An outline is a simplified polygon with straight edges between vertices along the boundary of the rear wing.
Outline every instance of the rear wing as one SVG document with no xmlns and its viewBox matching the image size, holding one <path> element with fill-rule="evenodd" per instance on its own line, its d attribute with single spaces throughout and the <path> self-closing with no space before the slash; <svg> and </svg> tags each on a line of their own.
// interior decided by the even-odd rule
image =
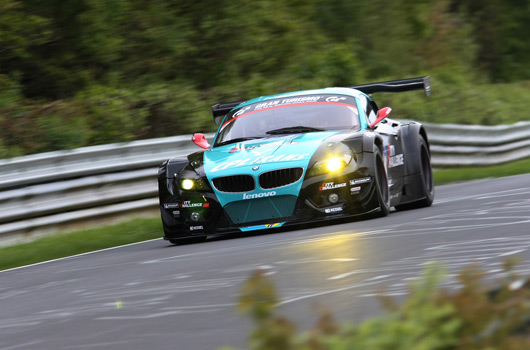
<svg viewBox="0 0 530 350">
<path fill-rule="evenodd" d="M 431 89 L 430 76 L 421 77 L 405 79 L 371 83 L 353 86 L 349 87 L 363 92 L 367 94 L 377 93 L 384 92 L 404 92 L 418 90 L 424 90 L 426 95 L 426 96 L 430 96 Z"/>
<path fill-rule="evenodd" d="M 431 87 L 430 76 L 421 77 L 371 83 L 347 87 L 361 91 L 366 94 L 386 92 L 404 92 L 418 90 L 424 90 L 427 97 L 430 96 Z M 212 106 L 212 110 L 215 123 L 219 124 L 224 116 L 234 108 L 240 104 L 247 101 L 236 101 L 238 102 L 219 103 Z"/>
<path fill-rule="evenodd" d="M 212 111 L 215 123 L 219 125 L 223 117 L 235 107 L 242 103 L 247 102 L 245 101 L 239 101 L 237 102 L 219 103 L 212 106 Z"/>
</svg>

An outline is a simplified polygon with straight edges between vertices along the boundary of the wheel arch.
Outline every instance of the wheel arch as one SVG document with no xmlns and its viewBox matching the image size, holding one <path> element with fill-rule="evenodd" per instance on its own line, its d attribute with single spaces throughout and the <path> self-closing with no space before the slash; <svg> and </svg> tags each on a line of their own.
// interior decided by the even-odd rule
<svg viewBox="0 0 530 350">
<path fill-rule="evenodd" d="M 426 130 L 421 124 L 412 122 L 403 126 L 402 132 L 403 152 L 404 152 L 405 164 L 404 184 L 402 194 L 400 197 L 400 203 L 395 205 L 396 210 L 404 210 L 428 206 L 431 206 L 434 196 L 434 185 L 432 179 L 432 169 L 429 159 L 428 163 L 428 176 L 424 167 L 426 163 L 422 159 L 422 152 L 426 151 L 428 158 L 430 158 L 430 149 Z"/>
<path fill-rule="evenodd" d="M 373 153 L 374 150 L 374 146 L 378 147 L 381 153 L 383 153 L 384 148 L 383 144 L 383 140 L 382 137 L 374 133 L 370 132 L 371 133 L 367 133 L 363 134 L 363 152 L 372 153 Z"/>
<path fill-rule="evenodd" d="M 430 145 L 426 130 L 425 130 L 424 126 L 420 124 L 420 127 L 419 132 L 421 136 L 422 136 L 426 143 L 427 148 L 430 155 Z"/>
<path fill-rule="evenodd" d="M 374 145 L 379 148 L 379 149 L 382 155 L 383 153 L 384 147 L 382 138 L 380 137 L 376 137 L 374 141 Z"/>
<path fill-rule="evenodd" d="M 420 172 L 421 164 L 416 160 L 419 159 L 418 148 L 417 146 L 420 138 L 423 138 L 426 144 L 428 150 L 430 155 L 430 147 L 428 138 L 427 133 L 424 127 L 420 123 L 412 122 L 403 126 L 402 133 L 403 147 L 405 158 L 405 176 L 415 174 Z"/>
</svg>

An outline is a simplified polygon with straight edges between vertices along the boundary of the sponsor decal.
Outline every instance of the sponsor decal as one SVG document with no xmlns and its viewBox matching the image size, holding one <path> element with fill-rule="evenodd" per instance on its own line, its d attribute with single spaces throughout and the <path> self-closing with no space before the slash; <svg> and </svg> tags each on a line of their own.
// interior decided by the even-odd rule
<svg viewBox="0 0 530 350">
<path fill-rule="evenodd" d="M 188 208 L 203 207 L 203 204 L 207 204 L 205 203 L 200 203 L 202 202 L 197 203 L 193 203 L 190 201 L 182 201 L 181 206 L 181 208 Z"/>
<path fill-rule="evenodd" d="M 179 203 L 165 203 L 164 206 L 165 209 L 179 208 Z"/>
<path fill-rule="evenodd" d="M 322 96 L 317 95 L 315 96 L 307 96 L 291 98 L 280 99 L 272 101 L 263 102 L 256 105 L 255 104 L 254 110 L 258 110 L 266 108 L 269 108 L 277 106 L 293 104 L 300 103 L 306 103 L 315 102 L 319 101 L 322 97 Z"/>
<path fill-rule="evenodd" d="M 272 191 L 268 192 L 259 193 L 251 194 L 243 194 L 243 199 L 251 199 L 268 197 L 277 195 L 276 194 L 276 191 Z"/>
<path fill-rule="evenodd" d="M 390 168 L 398 166 L 403 165 L 403 154 L 400 154 L 396 155 L 395 150 L 395 146 L 393 145 L 387 145 L 384 150 L 384 156 L 387 160 L 387 168 Z"/>
<path fill-rule="evenodd" d="M 205 208 L 209 208 L 210 207 L 210 203 L 203 203 L 203 207 Z"/>
<path fill-rule="evenodd" d="M 391 194 L 390 199 L 395 199 L 400 197 L 401 195 L 401 193 L 397 193 L 392 195 Z"/>
<path fill-rule="evenodd" d="M 387 148 L 387 157 L 390 157 L 395 155 L 395 146 L 393 145 L 387 145 L 386 150 Z"/>
<path fill-rule="evenodd" d="M 203 226 L 191 226 L 189 227 L 190 231 L 200 230 L 203 230 Z"/>
<path fill-rule="evenodd" d="M 355 185 L 367 183 L 371 182 L 371 178 L 369 177 L 364 177 L 366 178 L 362 178 L 350 180 L 350 185 Z"/>
<path fill-rule="evenodd" d="M 337 207 L 333 208 L 325 209 L 325 212 L 326 214 L 338 212 L 342 212 L 343 211 L 342 207 Z"/>
<path fill-rule="evenodd" d="M 176 211 L 172 211 L 173 216 L 176 217 L 180 217 L 180 211 L 178 210 L 174 210 Z"/>
<path fill-rule="evenodd" d="M 266 229 L 271 228 L 280 227 L 286 222 L 280 222 L 282 223 L 278 223 L 268 224 L 258 225 L 246 227 L 240 227 L 239 229 L 244 232 L 249 231 L 257 230 L 262 229 Z"/>
<path fill-rule="evenodd" d="M 402 165 L 404 164 L 403 154 L 398 154 L 398 155 L 391 157 L 388 158 L 388 168 L 390 168 Z"/>
<path fill-rule="evenodd" d="M 334 96 L 330 96 L 325 99 L 326 102 L 338 102 L 342 100 L 346 100 L 348 98 L 344 97 Z"/>
<path fill-rule="evenodd" d="M 222 163 L 216 166 L 209 171 L 211 172 L 215 172 L 233 167 L 238 167 L 246 165 L 260 164 L 278 162 L 292 161 L 296 161 L 301 160 L 310 155 L 308 154 L 291 154 L 287 155 L 283 154 L 281 155 L 277 155 L 259 156 L 251 158 L 241 159 Z"/>
<path fill-rule="evenodd" d="M 358 187 L 352 187 L 350 190 L 350 191 L 352 195 L 354 194 L 358 194 L 360 192 L 361 188 L 361 186 L 356 186 Z"/>
<path fill-rule="evenodd" d="M 280 104 L 280 100 L 274 100 L 276 101 L 271 101 L 257 104 L 254 109 L 255 110 L 259 110 L 264 108 L 268 108 L 276 106 Z"/>
<path fill-rule="evenodd" d="M 319 189 L 320 191 L 334 189 L 344 187 L 346 186 L 346 183 L 342 183 L 336 184 L 333 182 L 326 182 L 321 185 Z"/>
<path fill-rule="evenodd" d="M 235 113 L 234 113 L 233 117 L 235 117 L 239 116 L 243 114 L 250 109 L 252 108 L 249 106 L 245 106 L 247 107 L 244 107 Z"/>
</svg>

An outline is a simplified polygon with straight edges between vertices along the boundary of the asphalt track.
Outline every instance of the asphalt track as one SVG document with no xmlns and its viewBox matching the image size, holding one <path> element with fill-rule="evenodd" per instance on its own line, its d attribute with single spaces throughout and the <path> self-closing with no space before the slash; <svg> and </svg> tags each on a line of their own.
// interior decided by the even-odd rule
<svg viewBox="0 0 530 350">
<path fill-rule="evenodd" d="M 385 218 L 289 231 L 233 238 L 216 239 L 200 244 L 174 247 L 160 239 L 7 271 L 0 272 L 0 349 L 143 349 L 213 349 L 226 345 L 243 348 L 252 323 L 235 310 L 238 290 L 253 270 L 262 268 L 276 283 L 281 299 L 280 313 L 297 322 L 302 330 L 314 324 L 316 310 L 322 307 L 330 308 L 340 320 L 358 321 L 381 312 L 374 294 L 386 286 L 386 293 L 399 297 L 406 295 L 408 286 L 430 260 L 444 262 L 450 274 L 443 284 L 449 289 L 457 286 L 452 274 L 472 263 L 479 263 L 487 272 L 487 279 L 493 283 L 502 275 L 501 264 L 507 257 L 518 256 L 523 259 L 517 270 L 524 274 L 530 274 L 530 174 L 436 187 L 435 202 L 432 207 L 404 212 L 394 212 Z"/>
</svg>

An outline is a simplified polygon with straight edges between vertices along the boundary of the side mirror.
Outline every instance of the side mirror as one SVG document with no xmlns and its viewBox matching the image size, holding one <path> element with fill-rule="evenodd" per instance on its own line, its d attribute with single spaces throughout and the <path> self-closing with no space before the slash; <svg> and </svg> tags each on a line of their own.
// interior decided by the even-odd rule
<svg viewBox="0 0 530 350">
<path fill-rule="evenodd" d="M 377 113 L 377 117 L 375 121 L 369 125 L 370 130 L 382 121 L 387 118 L 390 114 L 392 110 L 390 107 L 386 107 L 379 109 Z"/>
<path fill-rule="evenodd" d="M 192 137 L 192 141 L 197 145 L 202 148 L 205 149 L 209 148 L 210 146 L 204 134 L 200 133 L 194 133 Z"/>
</svg>

